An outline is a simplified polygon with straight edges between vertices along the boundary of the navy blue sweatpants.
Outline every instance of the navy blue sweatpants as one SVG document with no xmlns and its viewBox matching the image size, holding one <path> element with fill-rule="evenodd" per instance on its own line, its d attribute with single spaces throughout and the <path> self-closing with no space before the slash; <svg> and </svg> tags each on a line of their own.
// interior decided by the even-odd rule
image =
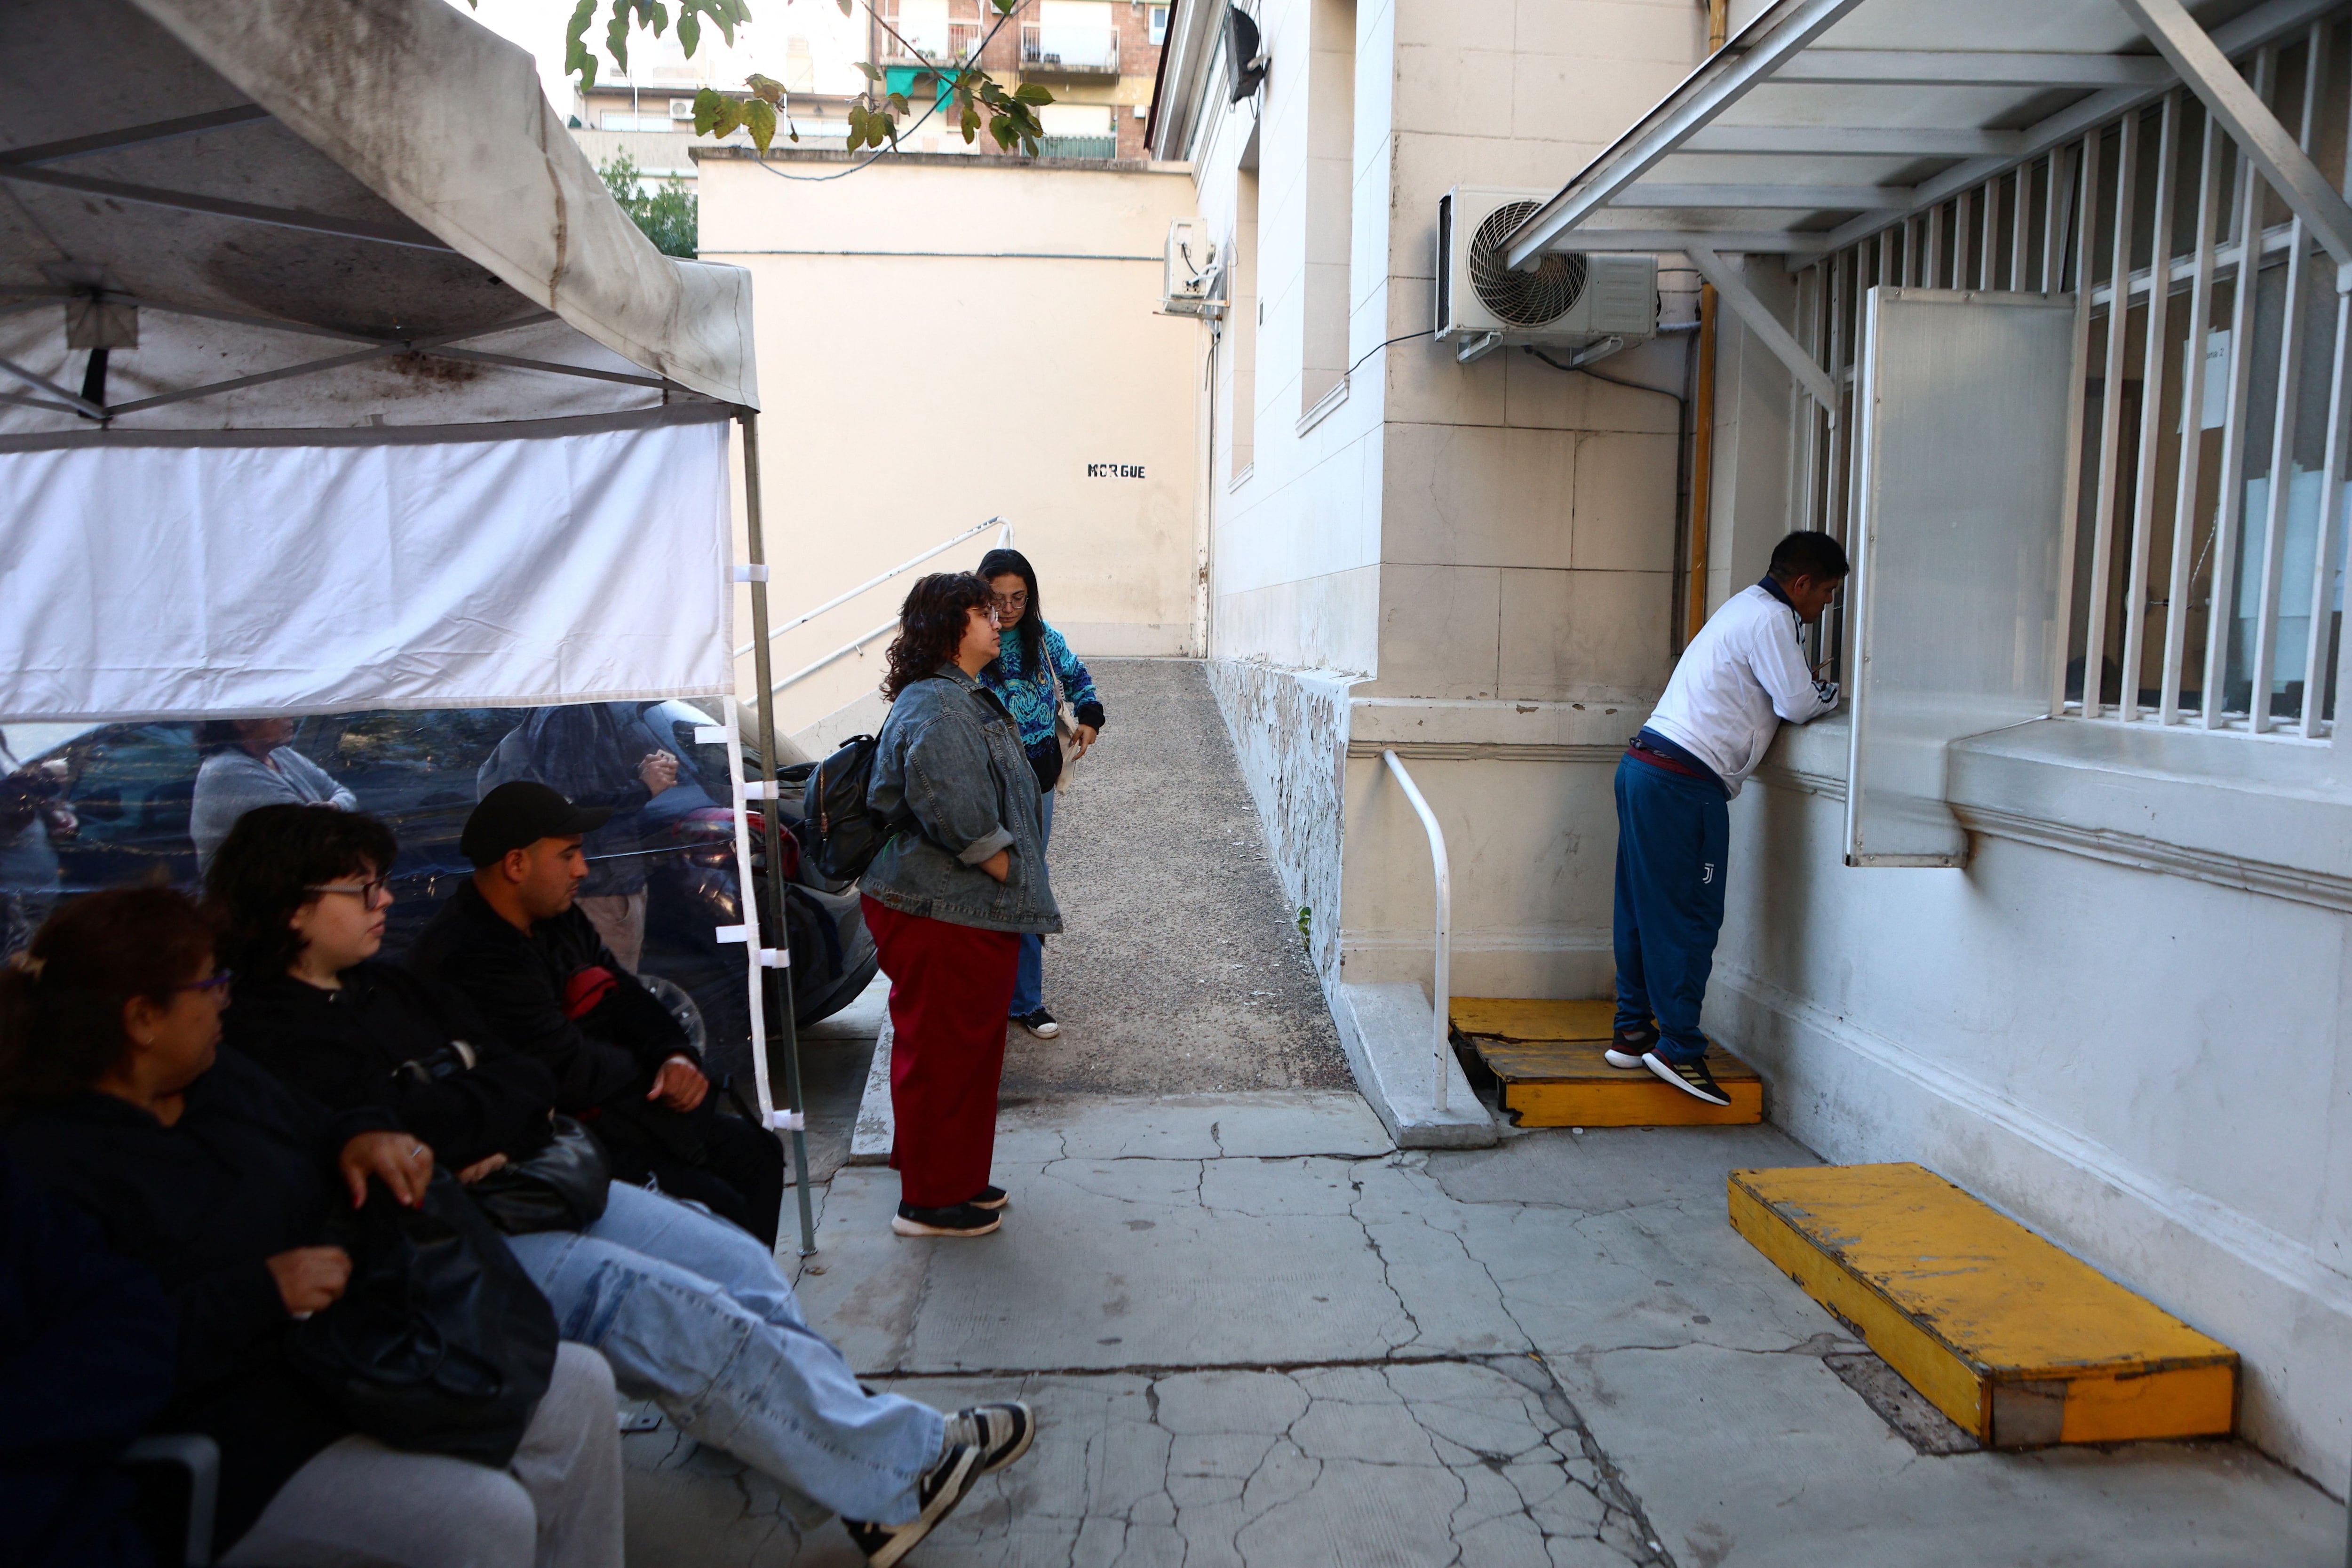
<svg viewBox="0 0 2352 1568">
<path fill-rule="evenodd" d="M 1614 784 L 1619 826 L 1613 926 L 1618 1031 L 1644 1029 L 1654 1016 L 1662 1037 L 1659 1052 L 1672 1061 L 1697 1061 L 1707 1048 L 1698 1020 L 1722 921 L 1728 830 L 1727 804 L 1719 788 L 1706 779 L 1678 775 L 1627 755 L 1618 764 Z"/>
</svg>

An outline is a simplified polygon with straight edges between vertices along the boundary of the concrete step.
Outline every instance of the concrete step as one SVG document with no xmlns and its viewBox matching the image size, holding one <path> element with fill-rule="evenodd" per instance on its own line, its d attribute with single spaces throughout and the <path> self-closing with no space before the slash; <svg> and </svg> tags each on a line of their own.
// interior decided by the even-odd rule
<svg viewBox="0 0 2352 1568">
<path fill-rule="evenodd" d="M 1401 1148 L 1466 1148 L 1493 1146 L 1499 1139 L 1492 1120 L 1450 1050 L 1443 1055 L 1446 1087 L 1444 1110 L 1435 1106 L 1433 1039 L 1433 1016 L 1430 1003 L 1417 984 L 1342 984 L 1336 988 L 1332 1015 L 1358 1088 Z"/>
<path fill-rule="evenodd" d="M 1717 1048 L 1709 1055 L 1709 1068 L 1733 1101 L 1720 1108 L 1697 1100 L 1648 1073 L 1611 1067 L 1602 1058 L 1612 1026 L 1615 1006 L 1612 1001 L 1455 997 L 1449 1011 L 1454 1034 L 1470 1045 L 1501 1084 L 1501 1106 L 1521 1127 L 1749 1125 L 1763 1121 L 1763 1083 L 1753 1068 Z"/>
<path fill-rule="evenodd" d="M 1929 1401 L 1986 1445 L 2002 1448 L 2227 1435 L 2232 1429 L 2238 1355 L 1919 1165 L 1899 1163 L 1732 1172 L 1727 1184 L 1732 1226 L 1832 1312 L 1854 1326 L 1867 1343 Z"/>
</svg>

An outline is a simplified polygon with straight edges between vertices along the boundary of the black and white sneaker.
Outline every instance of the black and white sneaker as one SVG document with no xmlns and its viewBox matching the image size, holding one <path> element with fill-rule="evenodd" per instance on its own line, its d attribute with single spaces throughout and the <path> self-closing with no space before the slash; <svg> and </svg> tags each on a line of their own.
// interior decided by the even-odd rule
<svg viewBox="0 0 2352 1568">
<path fill-rule="evenodd" d="M 1012 1021 L 1020 1025 L 1033 1037 L 1048 1039 L 1057 1037 L 1061 1031 L 1061 1026 L 1049 1012 L 1042 1006 L 1025 1014 L 1014 1016 Z"/>
<path fill-rule="evenodd" d="M 1643 1063 L 1654 1076 L 1694 1097 L 1713 1105 L 1723 1107 L 1731 1104 L 1729 1096 L 1717 1084 L 1703 1059 L 1688 1063 L 1677 1063 L 1668 1060 L 1654 1048 L 1643 1057 Z"/>
<path fill-rule="evenodd" d="M 1036 1425 L 1034 1411 L 1024 1402 L 1015 1401 L 965 1408 L 947 1419 L 947 1444 L 951 1447 L 961 1443 L 976 1447 L 982 1455 L 978 1475 L 984 1478 L 1004 1469 L 1025 1455 L 1034 1441 Z"/>
<path fill-rule="evenodd" d="M 1003 1210 L 1009 1206 L 1009 1194 L 1003 1190 L 992 1184 L 982 1188 L 981 1192 L 967 1201 L 968 1206 L 985 1211 L 995 1212 Z"/>
<path fill-rule="evenodd" d="M 1655 1026 L 1646 1026 L 1637 1031 L 1614 1033 L 1610 1045 L 1604 1051 L 1604 1060 L 1612 1068 L 1626 1070 L 1643 1070 L 1646 1066 L 1644 1056 L 1655 1047 L 1659 1035 Z"/>
<path fill-rule="evenodd" d="M 984 1236 L 1001 1228 L 1002 1216 L 967 1203 L 941 1208 L 921 1208 L 901 1202 L 892 1223 L 893 1232 L 903 1237 L 965 1237 Z"/>
<path fill-rule="evenodd" d="M 919 1510 L 914 1521 L 894 1527 L 844 1519 L 843 1522 L 854 1543 L 865 1553 L 870 1568 L 893 1568 L 967 1497 L 982 1472 L 982 1450 L 978 1444 L 950 1441 L 940 1460 L 917 1482 Z"/>
</svg>

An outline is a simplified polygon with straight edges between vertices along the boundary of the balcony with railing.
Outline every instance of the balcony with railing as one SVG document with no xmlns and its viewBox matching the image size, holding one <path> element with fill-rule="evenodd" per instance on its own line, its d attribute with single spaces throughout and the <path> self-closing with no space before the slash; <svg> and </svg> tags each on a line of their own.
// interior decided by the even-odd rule
<svg viewBox="0 0 2352 1568">
<path fill-rule="evenodd" d="M 1022 30 L 1021 68 L 1024 75 L 1080 79 L 1116 79 L 1120 73 L 1119 34 L 1116 27 L 1072 24 L 1024 24 Z"/>
</svg>

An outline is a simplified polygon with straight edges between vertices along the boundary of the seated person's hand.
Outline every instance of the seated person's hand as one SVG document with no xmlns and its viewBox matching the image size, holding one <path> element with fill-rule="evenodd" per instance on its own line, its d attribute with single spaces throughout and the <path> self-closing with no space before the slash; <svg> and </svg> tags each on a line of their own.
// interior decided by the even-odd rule
<svg viewBox="0 0 2352 1568">
<path fill-rule="evenodd" d="M 456 1174 L 461 1184 L 471 1184 L 509 1164 L 508 1157 L 503 1152 L 495 1152 L 460 1169 Z"/>
<path fill-rule="evenodd" d="M 677 784 L 679 764 L 677 756 L 665 750 L 647 753 L 641 761 L 637 770 L 638 775 L 651 795 L 656 795 Z"/>
<path fill-rule="evenodd" d="M 688 1058 L 679 1055 L 665 1061 L 655 1076 L 652 1088 L 646 1098 L 680 1112 L 694 1110 L 703 1101 L 709 1091 L 709 1080 Z"/>
<path fill-rule="evenodd" d="M 978 868 L 1001 883 L 1009 879 L 1011 859 L 1008 847 L 978 864 Z"/>
<path fill-rule="evenodd" d="M 354 1209 L 364 1205 L 370 1175 L 383 1180 L 395 1199 L 405 1206 L 415 1207 L 423 1198 L 433 1170 L 433 1152 L 411 1134 L 392 1131 L 360 1133 L 343 1146 L 338 1163 L 351 1191 Z"/>
<path fill-rule="evenodd" d="M 324 1246 L 292 1249 L 268 1258 L 266 1261 L 289 1315 L 307 1315 L 332 1304 L 344 1292 L 352 1269 L 352 1258 L 339 1247 Z"/>
</svg>

